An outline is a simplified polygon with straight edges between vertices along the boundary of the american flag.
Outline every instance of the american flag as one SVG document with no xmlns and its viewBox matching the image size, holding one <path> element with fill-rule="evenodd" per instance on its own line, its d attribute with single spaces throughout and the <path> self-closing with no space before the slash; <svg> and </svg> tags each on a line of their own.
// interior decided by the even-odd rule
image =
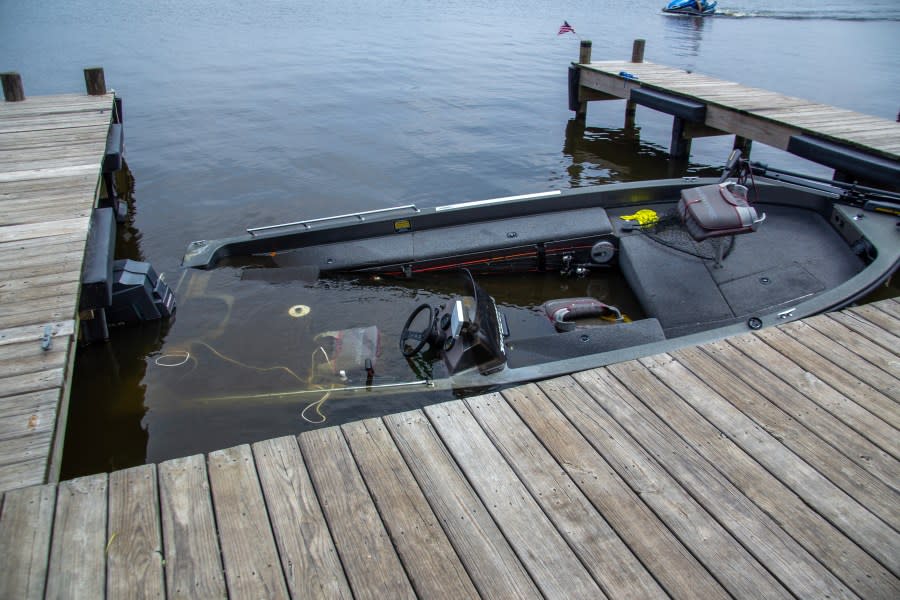
<svg viewBox="0 0 900 600">
<path fill-rule="evenodd" d="M 567 33 L 572 33 L 577 35 L 573 27 L 566 21 L 565 20 L 562 26 L 561 26 L 559 30 L 558 35 L 561 35 Z"/>
</svg>

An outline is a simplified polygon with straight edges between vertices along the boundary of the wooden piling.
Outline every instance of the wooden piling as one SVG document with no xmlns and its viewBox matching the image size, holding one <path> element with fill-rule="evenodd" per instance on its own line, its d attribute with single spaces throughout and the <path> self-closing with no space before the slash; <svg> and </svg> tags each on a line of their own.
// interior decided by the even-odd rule
<svg viewBox="0 0 900 600">
<path fill-rule="evenodd" d="M 576 79 L 570 92 L 576 94 L 574 99 L 577 104 L 576 119 L 583 122 L 586 118 L 588 102 L 581 99 L 580 79 L 578 70 L 578 67 L 575 67 L 576 71 L 574 75 Z M 582 40 L 580 44 L 579 59 L 578 64 L 590 64 L 592 51 L 592 40 Z M 574 106 L 571 99 L 570 106 Z"/>
<path fill-rule="evenodd" d="M 733 149 L 737 149 L 741 150 L 742 158 L 749 158 L 752 146 L 752 139 L 751 139 L 736 135 L 734 140 Z"/>
<path fill-rule="evenodd" d="M 635 125 L 636 108 L 637 104 L 630 100 L 626 100 L 625 121 L 624 127 L 627 129 L 633 129 Z M 635 39 L 633 43 L 631 62 L 634 63 L 642 63 L 644 59 L 645 41 L 644 39 Z"/>
<path fill-rule="evenodd" d="M 24 90 L 21 77 L 18 73 L 14 72 L 0 73 L 0 79 L 2 79 L 2 86 L 5 100 L 8 102 L 16 102 L 25 100 Z"/>
<path fill-rule="evenodd" d="M 95 67 L 93 68 L 84 68 L 84 74 L 87 92 L 90 95 L 106 95 L 106 88 L 103 68 L 99 67 Z"/>
<path fill-rule="evenodd" d="M 644 39 L 636 39 L 633 43 L 632 55 L 631 62 L 636 63 L 642 63 L 644 59 L 645 41 Z"/>
<path fill-rule="evenodd" d="M 579 64 L 588 64 L 591 62 L 592 46 L 592 40 L 582 40 L 580 44 Z"/>
</svg>

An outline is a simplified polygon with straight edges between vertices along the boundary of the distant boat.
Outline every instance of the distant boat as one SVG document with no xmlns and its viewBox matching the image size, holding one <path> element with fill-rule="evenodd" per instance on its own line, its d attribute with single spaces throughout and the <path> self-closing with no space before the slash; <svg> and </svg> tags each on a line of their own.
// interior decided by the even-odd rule
<svg viewBox="0 0 900 600">
<path fill-rule="evenodd" d="M 709 2 L 706 0 L 672 0 L 662 11 L 670 14 L 679 14 L 695 16 L 708 16 L 714 14 L 716 10 L 717 1 Z"/>
</svg>

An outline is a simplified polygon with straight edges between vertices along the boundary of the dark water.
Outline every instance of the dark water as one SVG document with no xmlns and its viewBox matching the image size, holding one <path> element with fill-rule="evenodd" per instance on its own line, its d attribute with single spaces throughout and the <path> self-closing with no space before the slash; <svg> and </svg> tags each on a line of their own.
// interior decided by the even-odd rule
<svg viewBox="0 0 900 600">
<path fill-rule="evenodd" d="M 666 155 L 671 119 L 639 108 L 637 137 L 622 132 L 623 103 L 592 103 L 585 128 L 572 123 L 566 100 L 566 66 L 579 54 L 577 37 L 555 35 L 564 19 L 593 44 L 594 60 L 628 58 L 633 38 L 647 39 L 646 59 L 894 120 L 900 106 L 900 2 L 881 1 L 719 2 L 724 16 L 706 20 L 661 16 L 662 0 L 571 2 L 378 0 L 371 2 L 254 1 L 218 0 L 95 3 L 82 0 L 31 2 L 0 1 L 0 70 L 21 72 L 28 96 L 83 90 L 82 67 L 104 65 L 108 84 L 124 98 L 128 162 L 135 179 L 133 220 L 120 252 L 150 260 L 179 290 L 180 311 L 174 324 L 115 331 L 112 343 L 79 349 L 68 438 L 66 475 L 88 473 L 228 446 L 311 427 L 299 414 L 308 403 L 297 398 L 233 399 L 289 389 L 307 379 L 313 358 L 299 339 L 327 329 L 356 310 L 393 335 L 416 302 L 446 293 L 437 283 L 431 291 L 345 281 L 289 286 L 240 281 L 239 269 L 223 269 L 195 280 L 177 268 L 188 241 L 239 234 L 246 227 L 410 203 L 422 206 L 601 183 L 709 172 L 721 164 L 732 143 L 727 137 L 695 140 L 690 164 L 671 164 Z M 328 423 L 412 407 L 432 399 L 423 394 L 407 394 L 382 400 L 327 402 L 320 408 Z M 754 158 L 826 176 L 826 170 L 756 144 Z M 531 291 L 506 282 L 492 290 L 509 306 L 527 305 Z M 301 303 L 316 307 L 306 318 L 290 318 L 286 310 Z M 569 283 L 551 282 L 541 294 L 570 295 Z M 610 288 L 603 280 L 575 284 L 596 287 Z"/>
</svg>

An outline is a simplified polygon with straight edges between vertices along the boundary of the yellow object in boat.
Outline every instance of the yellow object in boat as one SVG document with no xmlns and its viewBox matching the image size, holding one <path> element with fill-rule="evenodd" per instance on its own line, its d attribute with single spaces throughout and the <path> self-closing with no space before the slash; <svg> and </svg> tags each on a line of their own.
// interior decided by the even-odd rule
<svg viewBox="0 0 900 600">
<path fill-rule="evenodd" d="M 636 221 L 641 226 L 651 225 L 659 221 L 657 213 L 653 210 L 649 209 L 642 209 L 631 215 L 626 215 L 620 216 L 621 219 L 629 221 Z"/>
</svg>

